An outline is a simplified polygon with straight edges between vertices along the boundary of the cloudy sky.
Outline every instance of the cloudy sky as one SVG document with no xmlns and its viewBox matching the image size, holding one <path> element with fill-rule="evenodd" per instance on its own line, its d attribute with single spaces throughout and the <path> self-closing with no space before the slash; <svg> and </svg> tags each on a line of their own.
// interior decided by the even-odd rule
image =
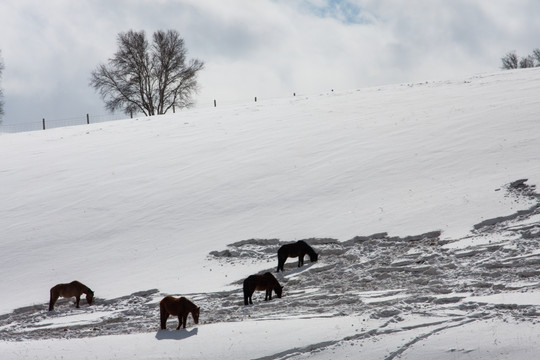
<svg viewBox="0 0 540 360">
<path fill-rule="evenodd" d="M 5 109 L 4 124 L 26 123 L 42 119 L 64 119 L 86 114 L 97 115 L 108 114 L 99 95 L 88 85 L 91 71 L 100 63 L 104 63 L 116 52 L 116 34 L 130 30 L 145 30 L 148 35 L 159 29 L 177 29 L 185 40 L 189 57 L 203 60 L 207 66 L 199 75 L 200 91 L 196 98 L 197 106 L 210 106 L 215 98 L 220 104 L 248 102 L 256 96 L 260 99 L 292 96 L 293 91 L 299 94 L 315 94 L 334 90 L 346 90 L 386 84 L 446 79 L 500 70 L 500 57 L 513 49 L 522 57 L 540 46 L 540 1 L 535 0 L 154 0 L 3 0 L 0 4 L 0 49 L 5 67 L 0 85 L 4 91 Z"/>
</svg>

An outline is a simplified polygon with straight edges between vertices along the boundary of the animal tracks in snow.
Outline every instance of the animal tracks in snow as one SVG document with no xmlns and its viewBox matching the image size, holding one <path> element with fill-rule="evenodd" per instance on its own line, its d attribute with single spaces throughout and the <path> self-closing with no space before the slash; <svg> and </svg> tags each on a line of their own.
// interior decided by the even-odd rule
<svg viewBox="0 0 540 360">
<path fill-rule="evenodd" d="M 130 295 L 114 299 L 103 299 L 96 297 L 92 306 L 88 306 L 83 300 L 79 309 L 75 308 L 73 304 L 73 299 L 59 299 L 54 311 L 48 312 L 48 304 L 36 305 L 18 309 L 9 314 L 0 315 L 0 340 L 13 340 L 17 341 L 33 339 L 66 338 L 77 338 L 117 334 L 124 334 L 153 331 L 155 327 L 156 321 L 159 317 L 159 310 L 156 306 L 158 291 L 154 289 L 135 293 Z"/>
<path fill-rule="evenodd" d="M 485 221 L 475 226 L 470 235 L 460 239 L 442 240 L 438 231 L 407 237 L 390 236 L 384 233 L 358 237 L 345 241 L 329 238 L 303 239 L 321 255 L 318 262 L 310 264 L 308 256 L 303 267 L 297 268 L 297 259 L 287 259 L 284 272 L 276 273 L 278 247 L 285 243 L 277 239 L 253 239 L 240 241 L 210 253 L 206 261 L 241 265 L 255 261 L 268 263 L 269 267 L 261 272 L 271 271 L 285 288 L 283 298 L 266 302 L 256 293 L 253 306 L 243 306 L 242 279 L 236 279 L 234 290 L 209 293 L 184 294 L 203 309 L 212 309 L 201 313 L 200 326 L 210 323 L 276 319 L 351 316 L 365 319 L 366 325 L 347 338 L 310 346 L 309 350 L 334 346 L 338 343 L 399 333 L 409 334 L 410 339 L 386 358 L 395 359 L 410 346 L 435 333 L 483 319 L 511 317 L 520 320 L 538 322 L 540 313 L 540 304 L 533 295 L 540 292 L 540 204 L 538 195 L 522 181 L 507 185 L 508 196 L 535 197 L 537 205 L 513 215 Z M 77 338 L 159 331 L 159 301 L 164 295 L 155 288 L 114 299 L 96 298 L 93 306 L 82 305 L 80 309 L 74 309 L 71 299 L 60 299 L 54 312 L 48 312 L 46 303 L 17 309 L 11 313 L 0 315 L 0 341 L 15 341 L 32 339 Z M 267 359 L 288 358 L 302 353 L 302 349 L 273 355 Z M 193 326 L 190 317 L 187 325 Z"/>
</svg>

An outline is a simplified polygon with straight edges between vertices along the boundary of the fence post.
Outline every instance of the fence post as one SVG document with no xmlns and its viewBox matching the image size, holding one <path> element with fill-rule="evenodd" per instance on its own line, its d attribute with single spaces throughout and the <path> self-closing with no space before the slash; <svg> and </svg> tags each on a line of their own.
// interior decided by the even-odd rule
<svg viewBox="0 0 540 360">
<path fill-rule="evenodd" d="M 87 122 L 87 124 L 91 123 L 89 121 L 89 114 L 86 114 Z"/>
<path fill-rule="evenodd" d="M 257 102 L 257 98 L 256 95 L 254 99 L 255 101 L 256 102 Z"/>
<path fill-rule="evenodd" d="M 130 116 L 131 120 L 133 117 L 133 113 L 134 112 L 130 111 Z"/>
<path fill-rule="evenodd" d="M 214 107 L 218 106 L 217 105 L 215 98 L 214 101 Z"/>
<path fill-rule="evenodd" d="M 175 112 L 175 107 L 173 104 L 172 108 L 173 110 L 173 115 Z"/>
<path fill-rule="evenodd" d="M 46 129 L 45 124 L 45 118 L 42 119 L 43 130 L 45 130 Z"/>
</svg>

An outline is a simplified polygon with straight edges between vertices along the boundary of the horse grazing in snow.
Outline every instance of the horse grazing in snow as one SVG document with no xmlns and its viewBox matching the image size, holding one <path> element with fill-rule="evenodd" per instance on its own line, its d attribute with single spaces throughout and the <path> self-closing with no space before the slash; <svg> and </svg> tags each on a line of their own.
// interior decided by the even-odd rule
<svg viewBox="0 0 540 360">
<path fill-rule="evenodd" d="M 278 263 L 277 272 L 284 271 L 284 265 L 288 257 L 299 257 L 298 266 L 299 267 L 303 266 L 304 260 L 304 255 L 308 254 L 311 262 L 316 262 L 318 259 L 318 255 L 305 241 L 301 240 L 295 243 L 287 244 L 280 247 L 278 251 Z"/>
<path fill-rule="evenodd" d="M 278 281 L 269 271 L 261 275 L 251 275 L 243 281 L 244 305 L 253 304 L 252 300 L 252 296 L 255 290 L 266 291 L 265 301 L 272 299 L 272 290 L 275 291 L 277 297 L 281 298 L 282 294 L 283 286 L 280 285 Z"/>
<path fill-rule="evenodd" d="M 160 313 L 161 329 L 164 330 L 166 329 L 166 323 L 169 315 L 178 316 L 179 322 L 178 326 L 175 330 L 179 330 L 182 325 L 186 328 L 188 314 L 191 313 L 195 324 L 198 324 L 200 312 L 200 308 L 198 307 L 192 302 L 184 297 L 176 298 L 172 296 L 165 296 L 160 302 Z"/>
<path fill-rule="evenodd" d="M 60 296 L 64 298 L 76 297 L 76 308 L 79 308 L 80 298 L 83 293 L 86 294 L 86 299 L 89 305 L 91 305 L 94 297 L 94 292 L 89 288 L 85 285 L 77 281 L 72 281 L 71 283 L 63 284 L 58 284 L 50 289 L 50 294 L 49 311 L 52 311 L 56 302 Z"/>
</svg>

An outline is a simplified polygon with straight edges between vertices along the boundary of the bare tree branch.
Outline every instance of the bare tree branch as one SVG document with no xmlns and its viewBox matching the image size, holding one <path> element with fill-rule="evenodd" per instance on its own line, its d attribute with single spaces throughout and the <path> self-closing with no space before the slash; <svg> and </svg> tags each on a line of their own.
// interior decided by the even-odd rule
<svg viewBox="0 0 540 360">
<path fill-rule="evenodd" d="M 501 57 L 502 65 L 502 69 L 517 69 L 518 67 L 518 58 L 515 52 L 508 52 L 502 59 Z"/>
<path fill-rule="evenodd" d="M 538 67 L 540 66 L 540 49 L 538 48 L 537 48 L 533 50 L 533 55 L 532 55 L 534 58 L 536 63 L 535 66 Z"/>
<path fill-rule="evenodd" d="M 526 56 L 528 57 L 524 57 L 520 59 L 519 66 L 521 68 L 530 68 L 534 67 L 534 57 L 531 55 Z"/>
</svg>

